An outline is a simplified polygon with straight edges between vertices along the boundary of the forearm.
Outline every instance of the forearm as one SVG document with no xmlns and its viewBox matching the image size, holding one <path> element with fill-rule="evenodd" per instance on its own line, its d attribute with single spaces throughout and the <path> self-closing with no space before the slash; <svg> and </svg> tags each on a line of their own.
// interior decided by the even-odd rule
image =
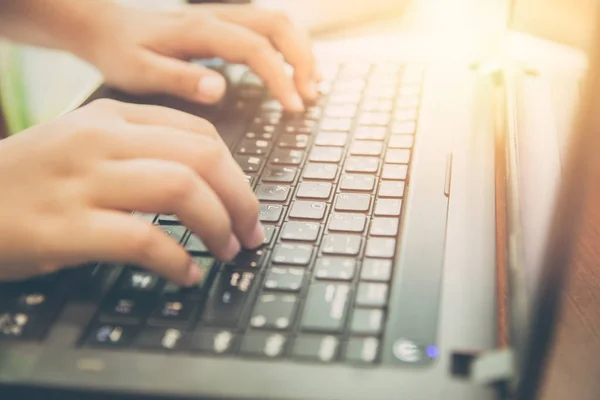
<svg viewBox="0 0 600 400">
<path fill-rule="evenodd" d="M 18 42 L 79 53 L 83 52 L 94 34 L 94 30 L 98 20 L 110 9 L 117 6 L 110 1 L 94 0 L 0 0 L 0 35 Z"/>
</svg>

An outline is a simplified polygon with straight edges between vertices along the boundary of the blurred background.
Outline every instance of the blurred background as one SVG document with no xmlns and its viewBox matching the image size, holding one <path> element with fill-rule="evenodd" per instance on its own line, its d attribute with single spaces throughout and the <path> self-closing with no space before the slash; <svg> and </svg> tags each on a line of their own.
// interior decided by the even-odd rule
<svg viewBox="0 0 600 400">
<path fill-rule="evenodd" d="M 580 48 L 585 48 L 589 36 L 591 11 L 594 0 L 352 0 L 253 0 L 259 6 L 286 10 L 300 24 L 306 27 L 316 36 L 326 36 L 350 26 L 373 25 L 413 34 L 444 31 L 455 32 L 460 31 L 463 36 L 456 36 L 451 46 L 459 47 L 462 41 L 466 41 L 492 26 L 501 27 L 504 21 L 510 18 L 510 28 L 542 39 Z M 79 96 L 93 88 L 101 78 L 95 69 L 66 53 L 35 48 L 0 41 L 0 86 L 2 90 L 2 99 L 9 130 L 13 133 L 55 116 L 63 110 Z M 117 0 L 123 3 L 143 7 L 167 6 L 186 2 L 184 0 Z M 503 15 L 503 11 L 510 8 L 512 16 Z M 230 0 L 224 2 L 245 2 L 242 0 Z"/>
</svg>

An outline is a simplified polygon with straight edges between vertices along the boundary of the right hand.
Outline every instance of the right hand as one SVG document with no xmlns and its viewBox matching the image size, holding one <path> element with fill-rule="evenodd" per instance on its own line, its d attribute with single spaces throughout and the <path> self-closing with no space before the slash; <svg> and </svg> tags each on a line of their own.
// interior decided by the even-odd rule
<svg viewBox="0 0 600 400">
<path fill-rule="evenodd" d="M 187 252 L 158 228 L 132 215 L 129 210 L 153 213 L 175 213 L 187 227 L 201 238 L 214 256 L 223 261 L 232 260 L 242 247 L 255 248 L 262 243 L 264 235 L 258 219 L 258 203 L 243 175 L 213 126 L 204 120 L 185 113 L 161 107 L 136 105 L 107 100 L 99 100 L 50 122 L 36 126 L 0 142 L 0 241 L 0 279 L 18 279 L 96 260 L 130 263 L 148 268 L 181 285 L 191 285 L 202 278 L 200 269 L 195 265 Z"/>
</svg>

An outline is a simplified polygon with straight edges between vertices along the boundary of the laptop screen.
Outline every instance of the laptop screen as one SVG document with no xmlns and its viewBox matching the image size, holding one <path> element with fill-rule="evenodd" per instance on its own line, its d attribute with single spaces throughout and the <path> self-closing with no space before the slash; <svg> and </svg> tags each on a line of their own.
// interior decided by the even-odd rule
<svg viewBox="0 0 600 400">
<path fill-rule="evenodd" d="M 576 241 L 590 175 L 592 163 L 600 150 L 600 37 L 595 34 L 589 57 L 589 69 L 582 88 L 582 95 L 567 154 L 563 163 L 562 174 L 557 191 L 553 213 L 549 227 L 548 236 L 539 275 L 540 279 L 531 297 L 531 310 L 527 332 L 524 342 L 524 348 L 518 348 L 520 376 L 520 382 L 517 399 L 534 399 L 539 388 L 543 370 L 543 366 L 549 351 L 555 331 L 562 292 L 567 278 L 572 252 Z M 600 21 L 600 15 L 596 10 L 597 16 L 596 21 Z"/>
</svg>

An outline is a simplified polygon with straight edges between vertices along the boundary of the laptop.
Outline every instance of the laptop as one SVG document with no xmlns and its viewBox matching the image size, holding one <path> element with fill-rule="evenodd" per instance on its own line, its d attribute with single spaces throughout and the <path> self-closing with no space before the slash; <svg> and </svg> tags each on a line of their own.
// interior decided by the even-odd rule
<svg viewBox="0 0 600 400">
<path fill-rule="evenodd" d="M 260 249 L 245 251 L 229 264 L 216 263 L 199 238 L 179 223 L 176 215 L 134 214 L 156 225 L 187 249 L 206 270 L 205 280 L 191 289 L 183 289 L 138 266 L 94 262 L 58 273 L 0 286 L 0 381 L 3 398 L 29 398 L 350 399 L 534 399 L 556 323 L 558 305 L 583 198 L 585 169 L 597 144 L 595 109 L 598 105 L 600 56 L 594 53 L 568 157 L 565 161 L 537 284 L 528 282 L 521 226 L 515 142 L 515 86 L 520 74 L 505 70 L 504 80 L 493 79 L 466 66 L 453 67 L 407 62 L 353 60 L 328 64 L 320 98 L 301 115 L 287 115 L 269 96 L 261 82 L 243 67 L 209 63 L 230 78 L 230 89 L 222 105 L 203 107 L 167 97 L 135 98 L 101 87 L 83 103 L 106 97 L 125 101 L 166 105 L 201 116 L 214 122 L 259 198 L 266 239 Z M 506 210 L 509 259 L 505 265 L 497 262 L 496 208 L 496 169 L 502 167 L 510 173 L 504 189 L 509 195 Z M 503 136 L 506 147 L 496 148 L 495 134 Z M 498 286 L 509 287 L 507 304 Z"/>
</svg>

